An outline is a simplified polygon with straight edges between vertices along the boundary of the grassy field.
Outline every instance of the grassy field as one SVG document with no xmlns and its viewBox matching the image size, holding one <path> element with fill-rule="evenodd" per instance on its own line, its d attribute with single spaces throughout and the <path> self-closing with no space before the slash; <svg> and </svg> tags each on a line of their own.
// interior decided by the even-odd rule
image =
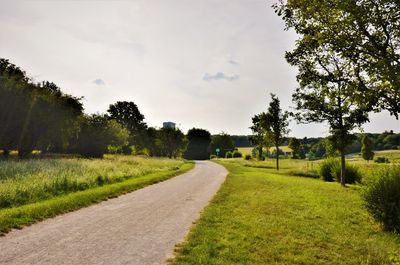
<svg viewBox="0 0 400 265">
<path fill-rule="evenodd" d="M 171 263 L 176 264 L 400 264 L 400 236 L 382 231 L 381 227 L 370 216 L 364 207 L 360 194 L 360 186 L 354 186 L 343 188 L 337 183 L 327 183 L 317 179 L 292 176 L 292 171 L 306 170 L 311 168 L 311 162 L 306 162 L 286 160 L 282 161 L 282 169 L 278 174 L 272 167 L 272 162 L 250 162 L 242 160 L 217 160 L 231 172 L 222 187 L 191 232 L 186 243 L 177 247 L 177 258 Z"/>
<path fill-rule="evenodd" d="M 114 156 L 110 155 L 102 159 L 79 159 L 75 158 L 51 159 L 36 159 L 21 161 L 16 160 L 0 161 L 0 233 L 6 232 L 11 229 L 62 213 L 74 210 L 108 198 L 116 196 L 169 178 L 193 168 L 193 164 L 182 160 L 160 159 L 155 159 L 127 156 Z"/>
</svg>

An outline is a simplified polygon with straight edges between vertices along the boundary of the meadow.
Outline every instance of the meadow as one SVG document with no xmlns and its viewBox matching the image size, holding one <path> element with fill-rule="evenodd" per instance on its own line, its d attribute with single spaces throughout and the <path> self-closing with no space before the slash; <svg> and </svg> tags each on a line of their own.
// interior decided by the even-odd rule
<svg viewBox="0 0 400 265">
<path fill-rule="evenodd" d="M 193 168 L 193 163 L 178 159 L 151 158 L 114 155 L 106 155 L 104 159 L 56 158 L 21 160 L 0 160 L 0 233 L 27 224 L 86 206 L 96 202 L 128 192 L 169 178 Z"/>
<path fill-rule="evenodd" d="M 274 160 L 269 160 L 260 162 L 241 159 L 221 159 L 216 161 L 226 167 L 230 173 L 222 187 L 193 228 L 186 241 L 176 248 L 176 258 L 170 262 L 174 264 L 334 264 L 400 264 L 400 236 L 389 232 L 384 232 L 380 224 L 374 221 L 366 209 L 361 195 L 363 191 L 363 185 L 350 185 L 346 188 L 341 187 L 339 183 L 321 181 L 313 173 L 318 167 L 319 161 L 282 160 L 279 173 L 273 168 Z M 375 168 L 389 166 L 354 159 L 351 163 L 356 163 L 372 176 L 369 166 L 374 164 Z M 396 156 L 396 151 L 390 155 Z M 308 177 L 298 177 L 303 175 Z"/>
</svg>

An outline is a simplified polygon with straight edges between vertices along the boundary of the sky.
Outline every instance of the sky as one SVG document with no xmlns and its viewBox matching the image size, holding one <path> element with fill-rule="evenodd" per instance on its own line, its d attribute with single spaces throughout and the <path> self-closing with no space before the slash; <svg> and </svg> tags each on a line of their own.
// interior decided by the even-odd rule
<svg viewBox="0 0 400 265">
<path fill-rule="evenodd" d="M 17 1 L 0 0 L 0 57 L 6 58 L 23 69 L 36 81 L 48 80 L 57 84 L 65 93 L 82 97 L 86 113 L 105 113 L 109 105 L 118 101 L 134 101 L 150 126 L 161 127 L 163 121 L 174 121 L 184 132 L 193 127 L 207 129 L 213 134 L 224 132 L 235 135 L 250 134 L 251 117 L 267 109 L 271 92 L 278 96 L 284 109 L 292 110 L 291 94 L 297 86 L 295 69 L 284 60 L 284 52 L 294 48 L 296 37 L 294 32 L 284 30 L 284 24 L 271 8 L 274 0 L 166 0 L 98 1 L 94 0 L 52 1 Z M 371 122 L 363 127 L 365 132 L 381 132 L 385 130 L 400 131 L 400 122 L 387 113 L 371 114 Z M 325 124 L 298 124 L 293 120 L 290 124 L 291 136 L 302 137 L 312 137 L 327 136 L 330 128 Z"/>
</svg>

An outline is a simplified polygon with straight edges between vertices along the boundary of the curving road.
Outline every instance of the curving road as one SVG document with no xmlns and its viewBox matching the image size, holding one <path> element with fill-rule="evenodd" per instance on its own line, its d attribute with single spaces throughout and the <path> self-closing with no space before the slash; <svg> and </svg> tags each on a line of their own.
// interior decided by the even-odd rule
<svg viewBox="0 0 400 265">
<path fill-rule="evenodd" d="M 189 172 L 171 179 L 116 198 L 27 227 L 21 230 L 15 230 L 0 238 L 0 264 L 52 264 L 138 264 L 142 265 L 151 264 L 164 264 L 168 258 L 172 257 L 175 244 L 182 242 L 192 223 L 198 219 L 201 211 L 217 191 L 227 175 L 225 168 L 212 162 L 196 162 L 195 168 Z"/>
</svg>

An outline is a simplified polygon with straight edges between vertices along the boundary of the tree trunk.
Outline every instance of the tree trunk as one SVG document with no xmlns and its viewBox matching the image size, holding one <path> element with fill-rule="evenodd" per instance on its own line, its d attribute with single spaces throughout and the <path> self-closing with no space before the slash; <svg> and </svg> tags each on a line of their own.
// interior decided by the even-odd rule
<svg viewBox="0 0 400 265">
<path fill-rule="evenodd" d="M 343 149 L 341 152 L 340 150 L 341 158 L 341 169 L 340 182 L 342 186 L 345 186 L 346 182 L 345 175 L 345 153 Z"/>
<path fill-rule="evenodd" d="M 279 145 L 277 145 L 276 148 L 276 168 L 279 172 Z"/>
<path fill-rule="evenodd" d="M 262 147 L 261 145 L 258 149 L 258 159 L 261 160 L 262 160 Z"/>
</svg>

